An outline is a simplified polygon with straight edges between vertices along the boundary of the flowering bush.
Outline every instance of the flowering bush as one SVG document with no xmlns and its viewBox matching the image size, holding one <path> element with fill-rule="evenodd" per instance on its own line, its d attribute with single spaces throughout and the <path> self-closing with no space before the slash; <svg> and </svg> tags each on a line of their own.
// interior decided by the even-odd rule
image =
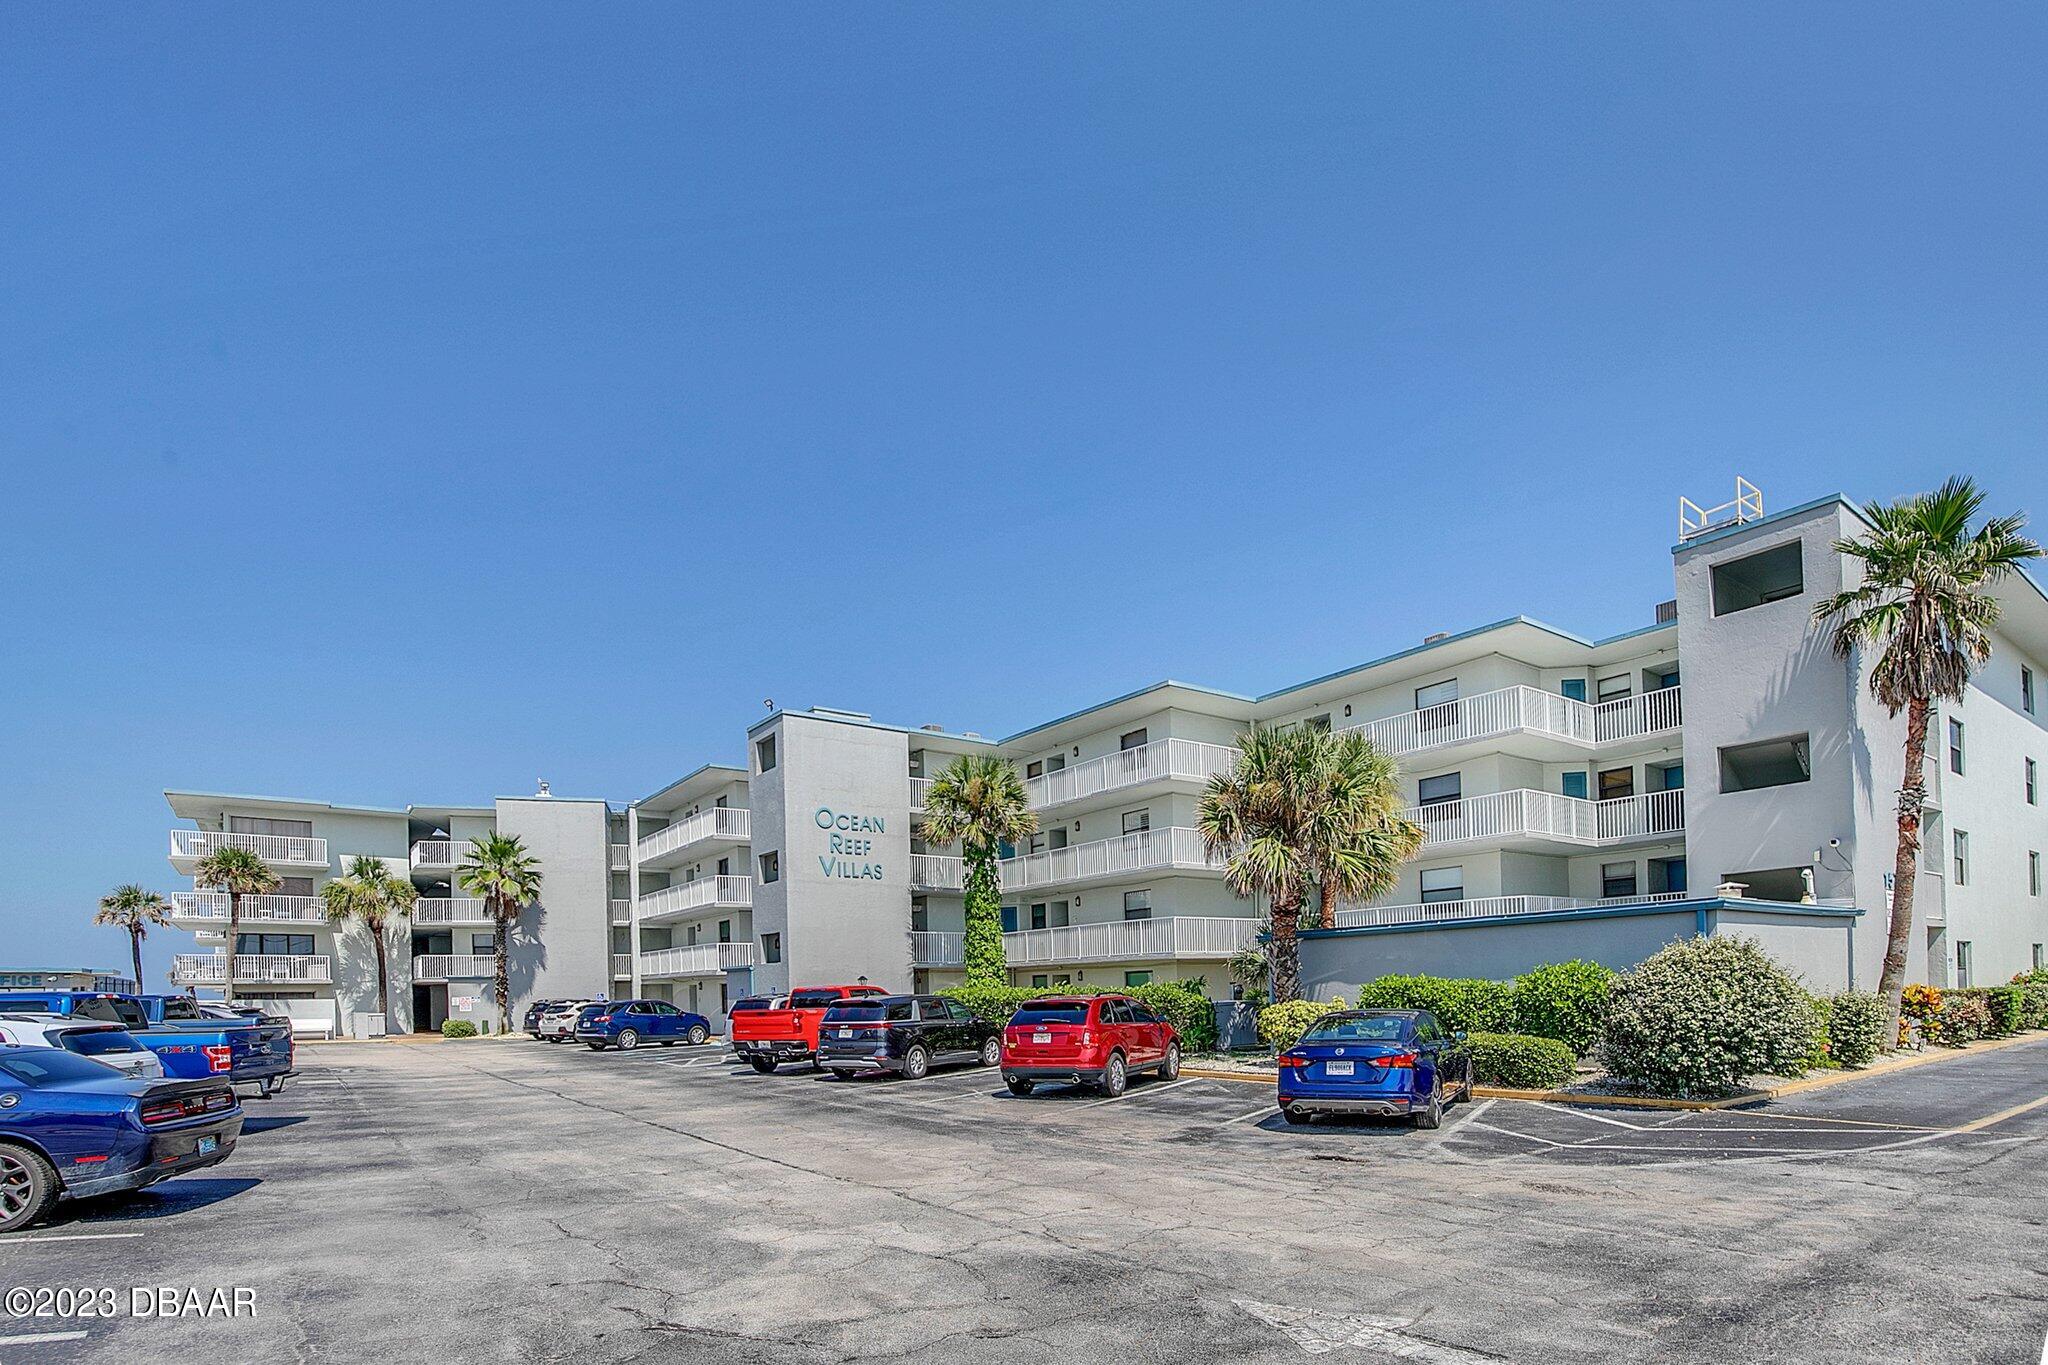
<svg viewBox="0 0 2048 1365">
<path fill-rule="evenodd" d="M 1725 1093 L 1753 1074 L 1800 1075 L 1813 1048 L 1818 1022 L 1812 1002 L 1793 976 L 1770 958 L 1756 941 L 1738 937 L 1697 937 L 1668 945 L 1614 982 L 1599 1050 L 1613 1075 L 1660 1094 L 1684 1096 Z"/>
<path fill-rule="evenodd" d="M 1945 999 L 1939 987 L 1923 984 L 1913 984 L 1905 987 L 1902 994 L 1900 1036 L 1897 1044 L 1904 1046 L 1910 1041 L 1908 1034 L 1909 1027 L 1918 1031 L 1923 1040 L 1931 1038 L 1935 1021 L 1940 1014 Z"/>
</svg>

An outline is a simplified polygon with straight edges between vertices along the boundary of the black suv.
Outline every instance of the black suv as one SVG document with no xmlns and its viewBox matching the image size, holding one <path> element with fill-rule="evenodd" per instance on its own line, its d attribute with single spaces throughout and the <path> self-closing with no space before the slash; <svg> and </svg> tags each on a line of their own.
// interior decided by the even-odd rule
<svg viewBox="0 0 2048 1365">
<path fill-rule="evenodd" d="M 1001 1060 L 1001 1027 L 940 996 L 900 996 L 867 997 L 832 1006 L 822 1019 L 819 1034 L 821 1064 L 842 1081 L 861 1071 L 886 1070 L 914 1080 L 924 1077 L 934 1065 L 961 1061 L 994 1068 Z"/>
</svg>

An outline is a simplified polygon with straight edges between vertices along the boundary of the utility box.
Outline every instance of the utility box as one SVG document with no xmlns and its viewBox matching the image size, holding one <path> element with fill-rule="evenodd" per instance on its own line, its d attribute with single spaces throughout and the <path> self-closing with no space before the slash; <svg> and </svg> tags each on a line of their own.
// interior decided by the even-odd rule
<svg viewBox="0 0 2048 1365">
<path fill-rule="evenodd" d="M 357 1039 L 383 1038 L 387 1033 L 386 1016 L 383 1012 L 358 1012 L 353 1014 L 351 1036 Z"/>
</svg>

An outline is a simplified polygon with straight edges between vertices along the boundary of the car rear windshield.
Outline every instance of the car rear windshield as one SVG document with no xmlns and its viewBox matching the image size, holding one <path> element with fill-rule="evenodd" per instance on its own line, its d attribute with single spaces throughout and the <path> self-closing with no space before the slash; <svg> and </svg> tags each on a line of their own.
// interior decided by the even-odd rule
<svg viewBox="0 0 2048 1365">
<path fill-rule="evenodd" d="M 902 1001 L 885 1004 L 871 1001 L 864 1001 L 859 1003 L 842 1002 L 829 1009 L 824 1017 L 826 1022 L 876 1022 L 881 1021 L 900 1022 L 912 1019 L 912 1002 Z"/>
<path fill-rule="evenodd" d="M 829 1007 L 839 1004 L 842 998 L 838 993 L 826 991 L 797 991 L 790 996 L 790 1009 Z"/>
<path fill-rule="evenodd" d="M 1017 1011 L 1012 1020 L 1014 1024 L 1031 1025 L 1055 1023 L 1080 1025 L 1086 1022 L 1087 1004 L 1079 1002 L 1026 1004 Z"/>
<path fill-rule="evenodd" d="M 1364 1016 L 1321 1021 L 1311 1027 L 1301 1039 L 1301 1043 L 1386 1042 L 1413 1041 L 1415 1025 L 1412 1019 L 1395 1016 Z"/>
<path fill-rule="evenodd" d="M 106 1080 L 117 1074 L 101 1063 L 56 1049 L 35 1049 L 0 1053 L 0 1071 L 20 1082 L 31 1085 L 53 1082 L 84 1080 Z"/>
<path fill-rule="evenodd" d="M 772 1007 L 772 998 L 762 997 L 753 997 L 739 1000 L 731 1008 L 731 1013 L 766 1011 Z"/>
<path fill-rule="evenodd" d="M 140 1046 L 127 1032 L 116 1030 L 67 1032 L 61 1038 L 62 1046 L 68 1051 L 84 1056 L 96 1056 L 140 1052 Z"/>
</svg>

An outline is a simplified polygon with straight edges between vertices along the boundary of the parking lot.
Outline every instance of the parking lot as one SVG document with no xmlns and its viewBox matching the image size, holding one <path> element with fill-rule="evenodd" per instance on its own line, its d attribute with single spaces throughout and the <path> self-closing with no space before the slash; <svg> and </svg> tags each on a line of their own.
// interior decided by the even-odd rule
<svg viewBox="0 0 2048 1365">
<path fill-rule="evenodd" d="M 1119 1101 L 1057 1089 L 1015 1099 L 990 1070 L 840 1082 L 801 1068 L 759 1077 L 714 1046 L 600 1054 L 524 1041 L 308 1047 L 299 1079 L 278 1099 L 251 1102 L 243 1144 L 223 1166 L 117 1202 L 67 1207 L 53 1223 L 0 1242 L 8 1286 L 247 1288 L 253 1317 L 29 1320 L 0 1325 L 0 1361 L 129 1358 L 240 1360 L 1302 1360 L 1311 1355 L 1413 1361 L 2039 1359 L 2048 1316 L 2039 1228 L 2048 1222 L 2048 1041 L 1862 1081 L 1744 1112 L 1593 1110 L 1495 1100 L 1456 1106 L 1435 1134 L 1372 1121 L 1285 1125 L 1262 1085 L 1201 1078 L 1138 1083 Z"/>
</svg>

